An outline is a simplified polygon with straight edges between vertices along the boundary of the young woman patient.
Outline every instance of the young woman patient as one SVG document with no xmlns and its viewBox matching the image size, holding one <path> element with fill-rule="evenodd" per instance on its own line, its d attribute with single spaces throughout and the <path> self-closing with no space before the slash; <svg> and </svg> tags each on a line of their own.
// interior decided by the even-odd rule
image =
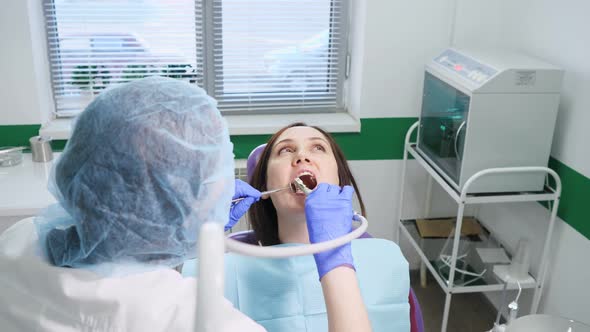
<svg viewBox="0 0 590 332">
<path fill-rule="evenodd" d="M 263 245 L 274 245 L 284 243 L 312 243 L 325 241 L 349 233 L 352 228 L 352 197 L 357 186 L 341 151 L 329 134 L 318 128 L 310 127 L 303 123 L 295 123 L 280 130 L 270 139 L 261 156 L 252 178 L 252 186 L 260 191 L 286 187 L 298 177 L 304 174 L 312 177 L 318 185 L 308 197 L 302 191 L 283 190 L 272 194 L 250 207 L 249 216 L 258 242 Z M 365 307 L 360 294 L 349 243 L 339 248 L 314 255 L 328 311 L 329 327 L 331 331 L 359 331 L 370 330 L 370 325 Z M 256 193 L 244 183 L 237 183 L 236 195 L 244 194 L 256 197 Z M 364 215 L 364 205 L 357 189 L 356 191 Z"/>
<path fill-rule="evenodd" d="M 309 262 L 303 259 L 277 260 L 226 257 L 231 263 L 225 270 L 236 271 L 237 281 L 231 278 L 225 281 L 237 290 L 226 291 L 226 295 L 238 308 L 271 331 L 281 331 L 289 326 L 291 331 L 326 331 L 318 317 L 327 313 L 327 325 L 330 331 L 401 331 L 410 331 L 408 299 L 409 287 L 408 265 L 396 244 L 382 239 L 372 239 L 352 242 L 332 250 L 313 255 L 318 275 L 307 269 Z M 353 196 L 356 192 L 362 215 L 366 215 L 364 205 L 353 176 L 342 152 L 330 135 L 321 129 L 301 123 L 295 123 L 280 130 L 270 138 L 261 155 L 251 179 L 251 185 L 237 179 L 234 198 L 244 198 L 231 209 L 229 228 L 248 210 L 256 239 L 254 243 L 265 246 L 323 242 L 351 233 L 353 216 Z M 297 177 L 317 186 L 306 196 L 302 191 L 282 190 L 261 198 L 262 191 L 289 187 Z M 317 292 L 324 293 L 325 309 L 319 308 L 315 297 Z M 247 289 L 242 285 L 249 285 L 256 290 Z M 322 286 L 320 292 L 317 275 Z M 298 323 L 302 327 L 294 328 Z"/>
</svg>

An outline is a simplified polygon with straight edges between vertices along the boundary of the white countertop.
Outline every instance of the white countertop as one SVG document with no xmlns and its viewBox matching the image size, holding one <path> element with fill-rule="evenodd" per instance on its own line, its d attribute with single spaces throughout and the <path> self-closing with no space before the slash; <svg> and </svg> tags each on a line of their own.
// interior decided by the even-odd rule
<svg viewBox="0 0 590 332">
<path fill-rule="evenodd" d="M 56 152 L 52 161 L 45 163 L 41 163 L 33 162 L 31 153 L 23 153 L 23 163 L 10 167 L 0 167 L 0 217 L 9 216 L 28 216 L 35 215 L 48 206 L 56 202 L 55 198 L 48 192 L 47 185 L 52 165 L 62 153 Z M 236 160 L 236 167 L 245 167 L 245 160 Z"/>
<path fill-rule="evenodd" d="M 10 167 L 0 167 L 0 216 L 28 216 L 36 214 L 49 205 L 56 202 L 55 198 L 50 194 L 47 188 L 47 183 L 53 162 L 61 155 L 55 152 L 53 161 L 42 163 L 32 162 L 32 157 L 31 153 L 24 153 L 22 163 L 18 165 Z"/>
</svg>

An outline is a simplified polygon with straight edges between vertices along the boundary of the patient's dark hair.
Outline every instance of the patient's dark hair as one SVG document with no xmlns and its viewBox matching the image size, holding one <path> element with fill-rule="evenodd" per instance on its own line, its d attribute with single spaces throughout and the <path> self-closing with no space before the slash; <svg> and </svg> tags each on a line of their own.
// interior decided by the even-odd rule
<svg viewBox="0 0 590 332">
<path fill-rule="evenodd" d="M 354 177 L 351 172 L 344 154 L 331 135 L 322 129 L 315 126 L 310 126 L 301 122 L 297 122 L 289 125 L 281 129 L 270 138 L 260 157 L 253 174 L 250 184 L 255 188 L 261 191 L 267 190 L 267 168 L 272 150 L 277 140 L 282 134 L 286 130 L 290 128 L 304 126 L 313 128 L 321 132 L 329 143 L 335 157 L 338 169 L 339 186 L 349 185 L 353 186 L 360 206 L 362 215 L 366 216 L 365 207 L 359 190 Z M 280 244 L 280 240 L 278 234 L 278 222 L 276 209 L 270 199 L 261 200 L 249 209 L 249 219 L 258 242 L 265 246 Z"/>
</svg>

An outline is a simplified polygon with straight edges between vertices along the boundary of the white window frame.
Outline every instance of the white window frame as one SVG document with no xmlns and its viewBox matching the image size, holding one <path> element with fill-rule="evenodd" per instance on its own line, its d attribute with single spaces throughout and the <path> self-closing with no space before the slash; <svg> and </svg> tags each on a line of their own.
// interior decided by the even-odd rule
<svg viewBox="0 0 590 332">
<path fill-rule="evenodd" d="M 350 14 L 350 9 L 354 0 L 342 0 L 346 2 L 343 15 L 348 18 L 342 22 L 346 31 L 341 42 L 341 50 L 339 54 L 339 60 L 338 107 L 330 112 L 312 110 L 277 113 L 260 112 L 256 114 L 226 114 L 222 111 L 228 123 L 231 135 L 242 135 L 271 134 L 286 125 L 295 122 L 303 121 L 311 125 L 317 125 L 330 132 L 360 132 L 360 110 L 351 110 L 349 106 L 351 96 L 349 92 L 351 83 L 349 78 L 351 61 L 350 54 L 350 35 L 352 20 Z M 55 104 L 53 104 L 51 120 L 41 126 L 40 134 L 50 136 L 56 139 L 69 139 L 72 127 L 73 118 L 59 118 L 55 116 Z M 213 75 L 214 71 L 209 68 L 213 62 L 204 60 L 204 88 L 209 88 L 214 82 Z M 213 26 L 211 15 L 207 12 L 213 9 L 207 4 L 209 0 L 202 0 L 205 5 L 204 9 L 205 23 L 205 34 L 207 34 L 207 29 Z M 207 46 L 213 43 L 213 38 L 205 38 L 206 47 L 205 58 L 210 56 L 214 48 Z M 53 103 L 53 94 L 52 83 L 48 82 Z"/>
</svg>

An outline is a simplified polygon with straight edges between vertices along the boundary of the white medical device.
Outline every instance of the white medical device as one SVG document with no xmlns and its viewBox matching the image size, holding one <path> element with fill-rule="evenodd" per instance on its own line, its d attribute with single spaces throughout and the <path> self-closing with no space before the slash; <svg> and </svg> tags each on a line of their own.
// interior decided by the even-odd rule
<svg viewBox="0 0 590 332">
<path fill-rule="evenodd" d="M 558 107 L 563 70 L 546 63 L 523 55 L 504 52 L 482 52 L 447 49 L 426 65 L 417 149 L 423 156 L 457 191 L 461 191 L 467 180 L 476 173 L 487 168 L 531 166 L 546 166 L 548 162 Z M 542 191 L 546 174 L 540 173 L 525 174 L 499 174 L 480 179 L 469 188 L 470 193 L 495 192 Z"/>
</svg>

